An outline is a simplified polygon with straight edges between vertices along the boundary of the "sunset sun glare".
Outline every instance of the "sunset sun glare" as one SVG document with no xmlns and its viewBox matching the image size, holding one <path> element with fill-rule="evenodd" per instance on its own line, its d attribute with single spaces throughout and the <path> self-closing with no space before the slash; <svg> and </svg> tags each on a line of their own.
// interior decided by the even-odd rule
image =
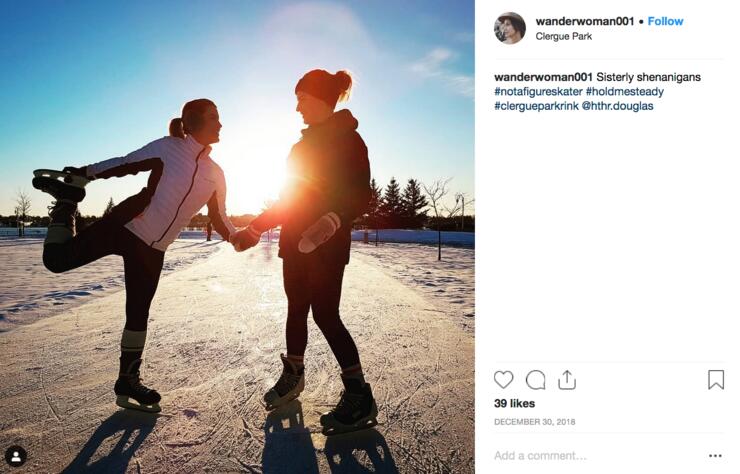
<svg viewBox="0 0 740 474">
<path fill-rule="evenodd" d="M 228 130 L 224 127 L 221 142 L 214 147 L 213 157 L 223 169 L 227 180 L 227 209 L 229 214 L 236 215 L 260 212 L 265 206 L 266 201 L 277 199 L 284 183 L 287 157 L 291 147 L 300 135 L 300 129 L 296 127 L 296 121 L 289 113 L 266 121 L 262 124 L 244 124 L 230 126 Z"/>
</svg>

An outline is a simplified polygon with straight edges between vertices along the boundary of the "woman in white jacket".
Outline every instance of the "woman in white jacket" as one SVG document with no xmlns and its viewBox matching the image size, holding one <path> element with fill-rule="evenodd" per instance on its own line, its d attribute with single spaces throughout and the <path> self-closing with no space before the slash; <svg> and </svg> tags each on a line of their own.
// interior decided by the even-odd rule
<svg viewBox="0 0 740 474">
<path fill-rule="evenodd" d="M 160 394 L 142 384 L 139 371 L 146 338 L 149 308 L 157 287 L 165 251 L 203 205 L 207 203 L 211 222 L 227 242 L 236 232 L 225 212 L 225 183 L 223 171 L 210 157 L 211 144 L 218 142 L 221 125 L 216 105 L 208 99 L 196 99 L 185 104 L 180 118 L 173 119 L 170 124 L 170 135 L 154 141 L 127 155 L 88 165 L 81 168 L 69 167 L 64 168 L 66 180 L 58 180 L 52 175 L 38 175 L 33 181 L 34 187 L 50 194 L 56 199 L 50 211 L 51 222 L 44 245 L 43 260 L 46 267 L 54 273 L 66 272 L 111 254 L 123 256 L 126 294 L 126 321 L 121 340 L 120 371 L 114 389 L 118 406 L 155 412 L 159 410 Z M 147 186 L 115 207 L 112 212 L 75 235 L 74 217 L 78 204 L 85 196 L 84 186 L 89 180 L 137 174 L 142 171 L 150 171 Z"/>
</svg>

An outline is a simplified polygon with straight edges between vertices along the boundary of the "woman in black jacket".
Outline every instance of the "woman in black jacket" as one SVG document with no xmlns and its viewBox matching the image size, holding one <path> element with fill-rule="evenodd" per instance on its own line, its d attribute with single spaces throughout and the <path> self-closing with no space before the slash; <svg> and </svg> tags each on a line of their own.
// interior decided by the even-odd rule
<svg viewBox="0 0 740 474">
<path fill-rule="evenodd" d="M 349 261 L 352 222 L 364 213 L 370 198 L 370 172 L 365 143 L 356 131 L 358 123 L 348 109 L 334 111 L 338 101 L 347 99 L 352 86 L 352 77 L 344 70 L 332 75 L 324 70 L 312 70 L 304 75 L 296 85 L 297 108 L 308 128 L 302 130 L 302 138 L 293 146 L 288 159 L 288 180 L 278 203 L 257 217 L 237 238 L 242 249 L 256 245 L 262 232 L 281 224 L 279 257 L 283 258 L 283 279 L 288 302 L 288 315 L 286 325 L 287 355 L 281 354 L 283 372 L 276 384 L 264 397 L 266 408 L 271 409 L 297 398 L 305 386 L 303 358 L 307 343 L 307 318 L 310 309 L 317 324 L 327 340 L 342 370 L 341 376 L 345 388 L 336 407 L 321 417 L 325 435 L 369 427 L 376 424 L 377 408 L 369 385 L 365 382 L 356 345 L 340 318 L 339 309 L 344 268 Z"/>
</svg>

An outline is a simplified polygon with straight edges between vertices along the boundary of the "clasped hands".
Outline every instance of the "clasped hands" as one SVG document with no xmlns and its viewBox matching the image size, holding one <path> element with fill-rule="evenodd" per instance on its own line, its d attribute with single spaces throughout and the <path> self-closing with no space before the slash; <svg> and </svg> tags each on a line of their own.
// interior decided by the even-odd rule
<svg viewBox="0 0 740 474">
<path fill-rule="evenodd" d="M 333 212 L 329 212 L 320 218 L 301 234 L 301 240 L 299 241 L 298 248 L 301 253 L 307 254 L 312 252 L 318 247 L 331 238 L 341 226 L 341 220 L 338 215 Z M 241 252 L 255 246 L 259 243 L 262 232 L 250 225 L 230 236 L 229 241 L 237 252 Z"/>
<path fill-rule="evenodd" d="M 256 230 L 251 225 L 229 236 L 229 241 L 237 252 L 241 252 L 255 246 L 259 243 L 262 232 Z"/>
</svg>

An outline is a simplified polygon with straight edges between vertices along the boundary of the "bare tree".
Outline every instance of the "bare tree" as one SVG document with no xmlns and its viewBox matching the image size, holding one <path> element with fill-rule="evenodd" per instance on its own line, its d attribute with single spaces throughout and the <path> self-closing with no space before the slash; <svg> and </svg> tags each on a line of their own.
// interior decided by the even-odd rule
<svg viewBox="0 0 740 474">
<path fill-rule="evenodd" d="M 443 207 L 447 218 L 453 218 L 458 215 L 461 211 L 461 207 L 460 201 L 456 193 L 456 199 L 454 205 L 450 206 L 446 204 Z"/>
<path fill-rule="evenodd" d="M 18 189 L 15 196 L 16 208 L 16 215 L 18 228 L 20 237 L 25 235 L 25 221 L 29 212 L 31 208 L 31 202 L 30 198 L 26 192 L 20 189 Z"/>
<path fill-rule="evenodd" d="M 448 185 L 452 178 L 434 180 L 435 181 L 430 185 L 423 184 L 423 188 L 429 199 L 432 209 L 434 213 L 438 232 L 438 260 L 441 260 L 441 214 L 443 210 L 441 202 L 442 198 L 449 193 Z"/>
</svg>

